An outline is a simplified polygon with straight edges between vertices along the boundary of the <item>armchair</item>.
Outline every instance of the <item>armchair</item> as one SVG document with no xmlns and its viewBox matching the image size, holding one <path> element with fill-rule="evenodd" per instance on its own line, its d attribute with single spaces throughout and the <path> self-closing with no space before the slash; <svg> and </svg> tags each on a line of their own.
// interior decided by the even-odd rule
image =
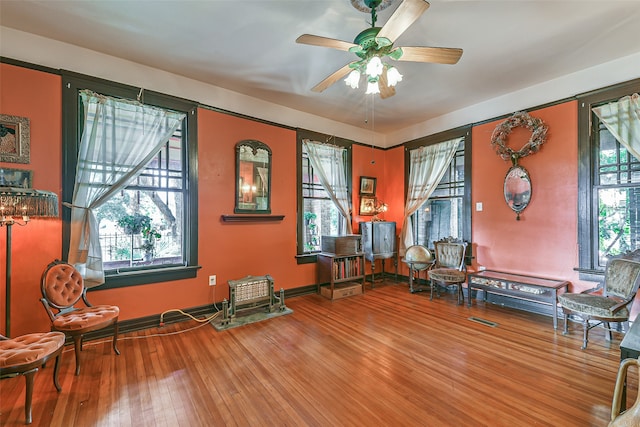
<svg viewBox="0 0 640 427">
<path fill-rule="evenodd" d="M 83 279 L 79 272 L 70 264 L 57 260 L 48 265 L 42 276 L 41 290 L 43 297 L 41 301 L 52 323 L 52 330 L 59 331 L 73 338 L 75 351 L 76 365 L 75 375 L 79 375 L 80 369 L 80 355 L 84 335 L 89 332 L 113 326 L 113 349 L 118 356 L 120 353 L 117 347 L 119 307 L 108 305 L 92 306 L 87 299 Z M 81 297 L 86 307 L 74 307 Z"/>
<path fill-rule="evenodd" d="M 601 324 L 607 329 L 606 340 L 611 341 L 610 322 L 615 322 L 620 324 L 628 322 L 631 307 L 640 284 L 640 249 L 622 256 L 610 259 L 606 265 L 604 282 L 596 288 L 579 293 L 566 293 L 558 296 L 564 315 L 564 329 L 563 334 L 568 334 L 568 321 L 569 315 L 575 316 L 581 320 L 583 325 L 583 351 L 587 347 L 589 330 Z"/>
<path fill-rule="evenodd" d="M 435 242 L 435 263 L 432 269 L 427 273 L 431 282 L 431 294 L 430 299 L 433 299 L 434 288 L 441 286 L 448 287 L 446 286 L 457 285 L 458 305 L 463 304 L 463 292 L 462 285 L 466 280 L 466 275 L 465 256 L 467 243 L 452 237 L 447 237 Z"/>
</svg>

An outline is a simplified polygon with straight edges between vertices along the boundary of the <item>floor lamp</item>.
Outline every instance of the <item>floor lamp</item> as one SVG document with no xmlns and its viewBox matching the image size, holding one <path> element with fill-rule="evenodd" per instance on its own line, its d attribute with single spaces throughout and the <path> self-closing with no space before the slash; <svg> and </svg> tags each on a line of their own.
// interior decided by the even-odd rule
<svg viewBox="0 0 640 427">
<path fill-rule="evenodd" d="M 23 226 L 27 224 L 31 217 L 58 217 L 58 198 L 56 194 L 51 192 L 24 188 L 0 187 L 0 227 L 6 227 L 6 267 L 5 271 L 6 275 L 5 290 L 5 336 L 10 337 L 11 262 L 11 243 L 12 225 L 18 225 Z"/>
</svg>

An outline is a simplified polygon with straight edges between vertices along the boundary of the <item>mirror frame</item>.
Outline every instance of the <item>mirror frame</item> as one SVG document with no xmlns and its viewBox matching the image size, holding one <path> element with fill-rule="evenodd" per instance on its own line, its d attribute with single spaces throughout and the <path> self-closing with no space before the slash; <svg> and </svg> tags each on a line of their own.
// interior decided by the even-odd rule
<svg viewBox="0 0 640 427">
<path fill-rule="evenodd" d="M 527 207 L 531 200 L 532 190 L 531 178 L 527 170 L 523 166 L 515 165 L 508 170 L 504 180 L 503 192 L 506 204 L 518 215 L 516 219 L 519 219 L 519 214 Z M 507 191 L 507 186 L 511 176 L 513 179 L 520 178 L 525 178 L 528 183 L 528 188 L 524 191 L 519 191 L 515 193 L 511 191 Z M 520 203 L 515 204 L 516 194 L 525 194 L 528 192 L 528 196 Z M 520 175 L 516 175 L 516 173 L 520 173 Z"/>
<path fill-rule="evenodd" d="M 266 144 L 256 140 L 242 140 L 236 144 L 235 153 L 236 151 L 236 169 L 235 192 L 235 200 L 234 213 L 257 214 L 271 214 L 271 201 L 272 151 Z M 267 152 L 267 177 L 266 202 L 266 207 L 263 209 L 258 209 L 257 204 L 255 209 L 249 209 L 245 207 L 241 207 L 240 203 L 242 203 L 240 196 L 242 190 L 240 182 L 241 176 L 241 152 L 245 147 L 250 149 L 255 157 L 259 149 Z M 254 177 L 255 175 L 255 165 L 254 167 Z"/>
</svg>

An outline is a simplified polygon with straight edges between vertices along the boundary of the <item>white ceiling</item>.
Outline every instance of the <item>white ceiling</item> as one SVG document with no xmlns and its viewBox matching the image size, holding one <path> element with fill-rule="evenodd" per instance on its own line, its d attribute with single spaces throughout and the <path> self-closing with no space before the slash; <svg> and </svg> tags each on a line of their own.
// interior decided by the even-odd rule
<svg viewBox="0 0 640 427">
<path fill-rule="evenodd" d="M 640 1 L 520 0 L 431 0 L 431 7 L 396 41 L 395 46 L 433 46 L 461 48 L 465 51 L 457 65 L 448 65 L 402 62 L 395 64 L 404 76 L 393 97 L 383 100 L 364 95 L 364 89 L 352 90 L 340 81 L 322 93 L 311 92 L 311 88 L 337 69 L 356 58 L 353 53 L 294 43 L 297 37 L 305 32 L 352 42 L 359 32 L 369 27 L 370 16 L 355 9 L 349 0 L 208 0 L 68 1 L 0 0 L 0 25 L 128 60 L 341 123 L 382 133 L 394 132 L 516 91 L 640 52 Z M 380 12 L 378 26 L 383 25 L 401 1 L 397 0 L 392 6 Z"/>
</svg>

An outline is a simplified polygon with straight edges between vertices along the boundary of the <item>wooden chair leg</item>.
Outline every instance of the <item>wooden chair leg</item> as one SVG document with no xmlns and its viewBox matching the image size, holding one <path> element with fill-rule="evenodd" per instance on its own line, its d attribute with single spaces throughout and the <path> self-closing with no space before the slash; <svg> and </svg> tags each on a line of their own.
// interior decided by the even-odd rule
<svg viewBox="0 0 640 427">
<path fill-rule="evenodd" d="M 57 355 L 55 361 L 53 375 L 53 379 L 54 385 L 56 388 L 59 393 L 61 391 L 61 387 L 59 383 L 58 376 L 60 361 L 60 355 Z"/>
<path fill-rule="evenodd" d="M 587 349 L 588 337 L 589 325 L 587 320 L 584 320 L 583 323 L 583 344 L 581 348 L 583 350 Z"/>
<path fill-rule="evenodd" d="M 39 372 L 37 367 L 24 373 L 26 384 L 25 410 L 25 424 L 32 424 L 32 399 L 34 379 L 35 373 Z"/>
<path fill-rule="evenodd" d="M 84 338 L 80 335 L 76 335 L 74 336 L 73 336 L 75 352 L 76 367 L 75 371 L 75 375 L 78 376 L 80 372 L 80 354 L 82 350 L 82 338 Z"/>
<path fill-rule="evenodd" d="M 117 342 L 119 327 L 117 321 L 114 326 L 113 346 L 114 352 L 118 355 L 120 355 L 120 352 L 118 348 L 117 347 Z"/>
<path fill-rule="evenodd" d="M 604 326 L 606 331 L 605 338 L 606 341 L 612 341 L 612 334 L 611 327 L 609 322 L 604 322 Z"/>
</svg>

